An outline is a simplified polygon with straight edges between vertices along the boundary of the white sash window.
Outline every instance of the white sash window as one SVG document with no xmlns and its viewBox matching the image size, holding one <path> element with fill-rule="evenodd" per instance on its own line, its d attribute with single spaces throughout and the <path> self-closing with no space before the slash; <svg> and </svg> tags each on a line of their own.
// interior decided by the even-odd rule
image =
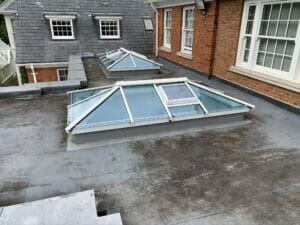
<svg viewBox="0 0 300 225">
<path fill-rule="evenodd" d="M 246 1 L 245 4 L 240 38 L 239 49 L 237 60 L 237 65 L 263 73 L 289 80 L 295 80 L 299 79 L 300 73 L 297 68 L 300 66 L 299 57 L 300 33 L 299 23 L 300 19 L 300 1 L 267 1 Z"/>
</svg>

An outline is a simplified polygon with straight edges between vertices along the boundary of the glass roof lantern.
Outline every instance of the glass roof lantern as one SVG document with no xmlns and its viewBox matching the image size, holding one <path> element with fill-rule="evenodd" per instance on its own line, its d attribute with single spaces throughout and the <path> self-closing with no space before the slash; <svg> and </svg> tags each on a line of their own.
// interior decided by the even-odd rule
<svg viewBox="0 0 300 225">
<path fill-rule="evenodd" d="M 172 78 L 168 79 L 162 79 L 131 81 L 120 81 L 111 86 L 69 92 L 70 98 L 70 104 L 68 107 L 68 125 L 66 128 L 66 132 L 74 134 L 79 134 L 124 128 L 174 122 L 179 121 L 213 117 L 246 112 L 255 107 L 255 106 L 224 94 L 219 91 L 184 78 Z"/>
</svg>

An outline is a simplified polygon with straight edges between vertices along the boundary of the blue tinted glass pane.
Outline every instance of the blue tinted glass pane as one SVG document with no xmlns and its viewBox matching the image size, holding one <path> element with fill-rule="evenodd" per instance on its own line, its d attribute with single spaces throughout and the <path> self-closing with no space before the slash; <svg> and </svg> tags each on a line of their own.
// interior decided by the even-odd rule
<svg viewBox="0 0 300 225">
<path fill-rule="evenodd" d="M 132 56 L 133 59 L 135 63 L 137 68 L 153 69 L 159 68 L 160 67 L 155 64 L 149 61 L 139 58 L 135 56 Z"/>
<path fill-rule="evenodd" d="M 133 87 L 124 87 L 124 93 L 126 97 L 131 113 L 133 117 L 134 121 L 144 121 L 169 118 L 158 96 L 157 95 L 155 90 L 153 86 L 135 86 Z"/>
<path fill-rule="evenodd" d="M 69 100 L 71 100 L 70 104 L 74 104 L 85 99 L 90 97 L 98 93 L 100 94 L 101 93 L 105 93 L 109 90 L 111 89 L 95 89 L 93 90 L 84 91 L 76 92 L 71 94 L 71 99 Z"/>
<path fill-rule="evenodd" d="M 120 92 L 120 90 L 118 90 L 92 112 L 83 120 L 77 125 L 75 129 L 80 128 L 98 127 L 110 125 L 123 124 L 128 123 L 130 122 L 128 114 L 124 104 L 124 102 Z"/>
<path fill-rule="evenodd" d="M 200 100 L 209 112 L 227 111 L 229 110 L 242 108 L 246 108 L 246 106 L 222 96 L 216 94 L 212 92 L 200 88 L 193 85 L 190 85 L 192 89 L 196 95 Z"/>
<path fill-rule="evenodd" d="M 126 53 L 123 51 L 116 51 L 109 54 L 104 53 L 99 55 L 99 58 L 102 63 L 103 64 L 108 67 L 109 66 L 111 65 L 116 61 L 123 57 Z"/>
<path fill-rule="evenodd" d="M 99 94 L 95 95 L 97 96 L 92 97 L 87 100 L 70 107 L 69 110 L 69 116 L 68 121 L 71 122 L 78 118 L 80 116 L 85 112 L 92 107 L 92 105 L 96 103 L 106 92 L 105 93 Z"/>
<path fill-rule="evenodd" d="M 131 56 L 128 56 L 126 57 L 119 62 L 114 65 L 109 69 L 112 70 L 116 70 L 121 69 L 121 70 L 123 69 L 134 68 L 134 65 L 130 57 Z"/>
<path fill-rule="evenodd" d="M 161 86 L 163 89 L 169 100 L 175 100 L 180 99 L 193 98 L 194 96 L 193 94 L 186 85 L 187 84 L 175 84 L 171 85 L 163 85 Z"/>
<path fill-rule="evenodd" d="M 196 115 L 202 114 L 204 113 L 200 105 L 199 104 L 197 105 L 188 105 L 184 106 L 170 107 L 169 109 L 172 115 L 172 116 L 176 117 L 180 117 Z"/>
</svg>

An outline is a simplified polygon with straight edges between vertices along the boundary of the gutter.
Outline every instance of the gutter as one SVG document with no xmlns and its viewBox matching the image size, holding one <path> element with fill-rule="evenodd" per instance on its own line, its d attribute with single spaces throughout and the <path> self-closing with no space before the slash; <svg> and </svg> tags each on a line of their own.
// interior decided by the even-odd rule
<svg viewBox="0 0 300 225">
<path fill-rule="evenodd" d="M 154 10 L 156 15 L 155 30 L 155 55 L 157 58 L 158 54 L 158 11 L 153 4 L 152 2 L 151 5 L 151 6 L 153 10 Z"/>
</svg>

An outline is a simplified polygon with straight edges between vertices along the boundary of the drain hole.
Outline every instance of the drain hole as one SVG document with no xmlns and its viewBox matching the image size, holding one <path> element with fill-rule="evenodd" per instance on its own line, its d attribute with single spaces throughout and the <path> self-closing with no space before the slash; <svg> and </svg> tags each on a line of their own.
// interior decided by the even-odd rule
<svg viewBox="0 0 300 225">
<path fill-rule="evenodd" d="M 97 211 L 97 216 L 100 217 L 108 215 L 107 210 L 101 210 Z"/>
</svg>

